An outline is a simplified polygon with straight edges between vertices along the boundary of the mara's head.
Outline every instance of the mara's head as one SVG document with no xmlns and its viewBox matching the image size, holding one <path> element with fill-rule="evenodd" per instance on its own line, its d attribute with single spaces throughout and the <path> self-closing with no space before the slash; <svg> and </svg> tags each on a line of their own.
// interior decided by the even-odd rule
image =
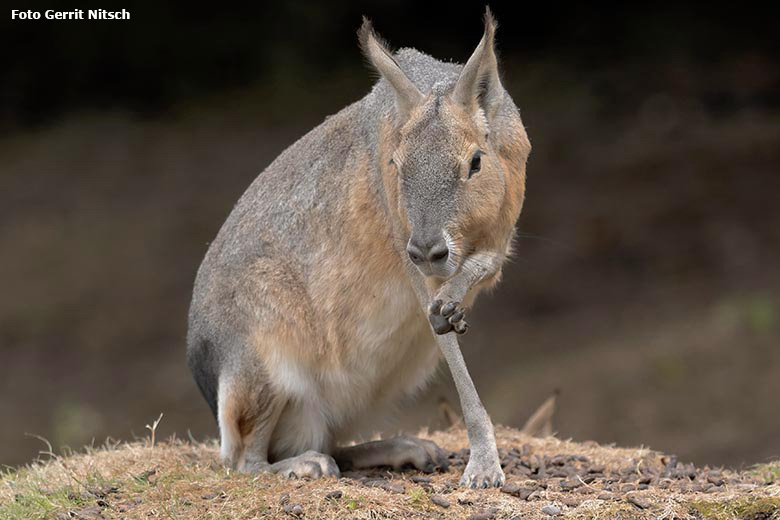
<svg viewBox="0 0 780 520">
<path fill-rule="evenodd" d="M 443 77 L 426 92 L 420 91 L 365 19 L 359 34 L 362 48 L 369 61 L 389 84 L 395 99 L 389 119 L 390 135 L 382 138 L 380 156 L 386 158 L 380 166 L 396 179 L 397 212 L 405 234 L 402 238 L 409 258 L 425 276 L 447 278 L 456 272 L 466 256 L 481 250 L 508 252 L 515 222 L 519 214 L 524 193 L 525 164 L 530 148 L 518 111 L 500 81 L 494 43 L 496 24 L 489 10 L 485 13 L 485 32 L 476 49 L 456 77 Z"/>
</svg>

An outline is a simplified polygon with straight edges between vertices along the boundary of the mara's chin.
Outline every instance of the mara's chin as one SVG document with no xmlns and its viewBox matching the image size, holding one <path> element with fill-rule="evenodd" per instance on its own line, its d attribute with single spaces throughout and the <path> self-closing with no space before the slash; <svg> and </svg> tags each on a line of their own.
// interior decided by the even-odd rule
<svg viewBox="0 0 780 520">
<path fill-rule="evenodd" d="M 457 266 L 455 265 L 446 264 L 446 265 L 437 266 L 423 265 L 418 265 L 417 269 L 426 277 L 442 279 L 447 279 L 454 275 L 457 271 Z"/>
</svg>

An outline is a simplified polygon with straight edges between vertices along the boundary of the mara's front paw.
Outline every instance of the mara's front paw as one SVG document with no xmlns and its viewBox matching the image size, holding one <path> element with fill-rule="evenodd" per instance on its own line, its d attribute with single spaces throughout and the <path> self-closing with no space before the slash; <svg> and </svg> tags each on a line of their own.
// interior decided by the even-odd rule
<svg viewBox="0 0 780 520">
<path fill-rule="evenodd" d="M 459 304 L 459 302 L 451 301 L 444 302 L 440 299 L 435 299 L 429 307 L 429 321 L 433 329 L 436 334 L 442 335 L 454 330 L 458 334 L 465 334 L 469 326 L 465 319 L 465 310 Z"/>
<path fill-rule="evenodd" d="M 460 480 L 460 485 L 464 487 L 475 488 L 480 488 L 501 487 L 505 482 L 505 477 L 498 460 L 487 462 L 472 457 L 469 461 L 463 475 Z"/>
</svg>

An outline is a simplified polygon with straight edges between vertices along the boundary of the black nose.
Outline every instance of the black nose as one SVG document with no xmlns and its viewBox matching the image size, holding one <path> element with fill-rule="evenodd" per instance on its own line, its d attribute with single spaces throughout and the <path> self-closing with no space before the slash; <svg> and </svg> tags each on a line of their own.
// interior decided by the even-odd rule
<svg viewBox="0 0 780 520">
<path fill-rule="evenodd" d="M 432 264 L 442 263 L 446 261 L 449 254 L 449 250 L 446 243 L 443 239 L 426 243 L 421 243 L 411 238 L 407 246 L 407 252 L 411 260 L 415 264 L 420 264 L 428 262 Z"/>
</svg>

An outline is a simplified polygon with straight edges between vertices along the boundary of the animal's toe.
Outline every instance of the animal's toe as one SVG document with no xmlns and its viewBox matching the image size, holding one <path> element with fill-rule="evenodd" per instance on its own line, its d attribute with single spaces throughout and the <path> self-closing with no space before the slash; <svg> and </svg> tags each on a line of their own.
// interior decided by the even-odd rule
<svg viewBox="0 0 780 520">
<path fill-rule="evenodd" d="M 278 462 L 273 465 L 272 469 L 277 473 L 288 478 L 303 478 L 318 479 L 324 477 L 340 477 L 340 470 L 331 456 L 312 451 L 310 451 L 296 457 Z"/>
<path fill-rule="evenodd" d="M 458 302 L 452 302 L 452 301 L 445 304 L 441 307 L 441 315 L 445 317 L 450 317 L 458 308 Z"/>
<path fill-rule="evenodd" d="M 322 472 L 323 476 L 328 477 L 340 477 L 340 470 L 337 464 L 333 458 L 328 456 L 326 461 L 323 462 L 322 467 Z"/>
<path fill-rule="evenodd" d="M 461 335 L 465 334 L 468 331 L 469 325 L 464 319 L 464 321 L 460 321 L 453 325 L 453 329 L 457 334 Z"/>
<path fill-rule="evenodd" d="M 406 439 L 407 444 L 404 464 L 412 464 L 416 469 L 425 473 L 433 473 L 439 470 L 447 471 L 448 467 L 448 457 L 446 452 L 440 448 L 433 442 L 426 439 L 422 439 L 414 437 L 410 437 Z"/>
<path fill-rule="evenodd" d="M 497 464 L 493 467 L 487 465 L 483 466 L 479 464 L 472 466 L 468 465 L 460 481 L 460 486 L 471 488 L 482 488 L 499 487 L 504 484 L 505 478 L 503 472 Z"/>
<path fill-rule="evenodd" d="M 448 333 L 452 330 L 452 326 L 446 318 L 438 314 L 429 314 L 429 320 L 433 329 L 435 333 L 440 335 Z"/>
<path fill-rule="evenodd" d="M 314 451 L 308 451 L 302 456 L 307 458 L 309 462 L 313 463 L 317 466 L 319 473 L 318 477 L 340 477 L 340 470 L 333 457 L 325 454 Z"/>
<path fill-rule="evenodd" d="M 465 313 L 462 309 L 457 309 L 453 314 L 449 316 L 448 320 L 450 324 L 454 325 L 464 319 Z"/>
<path fill-rule="evenodd" d="M 314 461 L 304 461 L 301 466 L 301 469 L 299 477 L 304 478 L 309 478 L 316 479 L 321 478 L 323 473 L 320 464 Z"/>
<path fill-rule="evenodd" d="M 434 469 L 440 469 L 444 471 L 447 471 L 449 467 L 449 460 L 448 453 L 437 445 L 435 442 L 425 439 L 418 439 L 425 449 L 432 464 Z"/>
</svg>

